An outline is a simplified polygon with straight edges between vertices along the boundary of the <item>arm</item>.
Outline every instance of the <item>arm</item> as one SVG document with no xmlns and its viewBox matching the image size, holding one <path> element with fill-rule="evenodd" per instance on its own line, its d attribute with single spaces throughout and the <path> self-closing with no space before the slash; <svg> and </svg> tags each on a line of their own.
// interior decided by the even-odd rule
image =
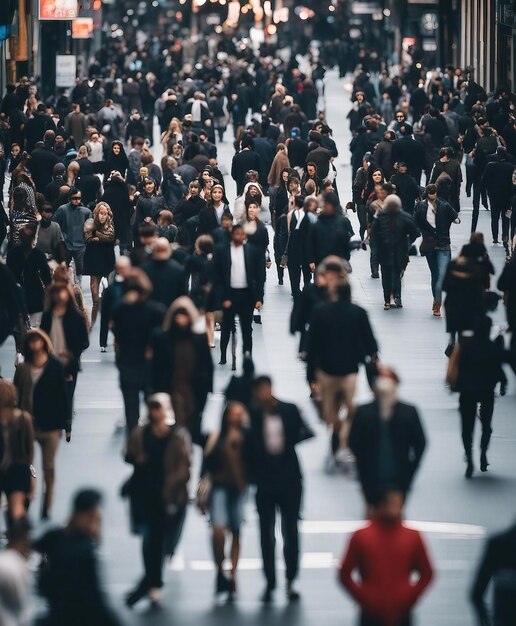
<svg viewBox="0 0 516 626">
<path fill-rule="evenodd" d="M 417 542 L 415 554 L 414 553 L 413 569 L 419 576 L 418 580 L 413 584 L 409 584 L 409 589 L 407 594 L 405 607 L 400 607 L 408 610 L 414 606 L 430 583 L 433 577 L 433 569 L 429 559 L 425 545 L 420 534 L 417 532 Z"/>
<path fill-rule="evenodd" d="M 339 570 L 339 580 L 342 585 L 359 605 L 362 609 L 375 614 L 382 614 L 379 611 L 374 609 L 375 605 L 373 593 L 373 589 L 366 589 L 362 581 L 358 582 L 352 576 L 353 572 L 361 569 L 361 554 L 359 541 L 356 532 L 351 538 L 345 555 L 341 563 Z"/>
<path fill-rule="evenodd" d="M 413 418 L 411 421 L 411 447 L 413 451 L 413 457 L 411 461 L 410 474 L 408 481 L 407 487 L 409 487 L 419 466 L 426 447 L 426 439 L 422 425 L 417 411 L 414 407 L 413 412 Z"/>
</svg>

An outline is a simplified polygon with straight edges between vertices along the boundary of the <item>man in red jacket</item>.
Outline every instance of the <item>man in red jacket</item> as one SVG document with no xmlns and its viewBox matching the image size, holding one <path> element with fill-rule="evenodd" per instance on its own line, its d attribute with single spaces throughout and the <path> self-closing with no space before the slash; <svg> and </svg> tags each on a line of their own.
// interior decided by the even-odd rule
<svg viewBox="0 0 516 626">
<path fill-rule="evenodd" d="M 355 532 L 351 538 L 339 572 L 341 583 L 360 606 L 361 610 L 360 626 L 410 626 L 412 609 L 432 579 L 433 571 L 420 532 L 405 527 L 402 522 L 402 514 L 404 499 L 400 492 L 387 491 L 376 508 L 371 522 L 365 527 Z M 418 573 L 418 580 L 413 582 L 413 573 Z M 359 575 L 358 579 L 352 576 L 355 570 Z"/>
</svg>

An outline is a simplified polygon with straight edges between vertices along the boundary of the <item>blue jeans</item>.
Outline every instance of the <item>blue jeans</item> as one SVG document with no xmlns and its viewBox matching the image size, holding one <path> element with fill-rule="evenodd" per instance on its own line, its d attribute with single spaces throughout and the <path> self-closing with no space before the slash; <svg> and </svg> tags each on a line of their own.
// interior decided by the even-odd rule
<svg viewBox="0 0 516 626">
<path fill-rule="evenodd" d="M 431 273 L 431 281 L 432 293 L 435 301 L 440 305 L 442 300 L 442 287 L 447 268 L 448 265 L 451 259 L 451 250 L 447 250 L 435 249 L 434 251 L 430 252 L 426 255 L 427 262 Z"/>
</svg>

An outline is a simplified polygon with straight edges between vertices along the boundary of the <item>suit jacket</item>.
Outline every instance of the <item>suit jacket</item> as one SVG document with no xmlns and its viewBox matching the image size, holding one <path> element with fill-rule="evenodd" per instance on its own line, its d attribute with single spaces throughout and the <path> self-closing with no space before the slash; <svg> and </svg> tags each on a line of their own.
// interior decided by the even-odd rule
<svg viewBox="0 0 516 626">
<path fill-rule="evenodd" d="M 237 188 L 237 195 L 242 195 L 246 182 L 246 173 L 250 170 L 254 170 L 260 173 L 261 169 L 261 160 L 259 155 L 253 150 L 246 149 L 234 155 L 231 170 L 231 177 L 235 180 Z"/>
<path fill-rule="evenodd" d="M 265 272 L 265 264 L 261 252 L 251 245 L 244 245 L 244 252 L 246 275 L 248 287 L 251 291 L 255 302 L 263 302 L 264 294 Z M 231 280 L 231 255 L 230 248 L 231 244 L 227 245 L 222 245 L 216 248 L 214 259 L 215 261 L 215 274 L 220 296 L 223 301 L 230 300 Z"/>
<path fill-rule="evenodd" d="M 380 436 L 381 418 L 377 401 L 358 407 L 354 416 L 349 438 L 349 447 L 355 455 L 359 479 L 367 501 L 374 502 L 375 498 L 381 494 L 381 489 L 388 486 L 397 488 L 404 492 L 408 491 L 418 468 L 426 445 L 426 439 L 418 413 L 414 406 L 400 402 L 395 405 L 393 414 L 387 423 L 388 431 L 392 448 L 392 455 L 394 463 L 394 484 L 386 485 L 382 484 L 379 465 L 380 461 Z"/>
<path fill-rule="evenodd" d="M 299 228 L 297 230 L 297 219 L 296 210 L 288 217 L 289 223 L 289 235 L 287 248 L 288 260 L 289 265 L 294 266 L 304 265 L 309 263 L 308 254 L 308 240 L 311 226 L 310 217 L 305 213 L 301 220 Z"/>
<path fill-rule="evenodd" d="M 284 435 L 284 452 L 278 455 L 270 455 L 265 445 L 263 422 L 264 417 L 263 410 L 259 408 L 251 411 L 251 421 L 246 458 L 249 464 L 250 482 L 254 484 L 259 488 L 270 491 L 280 491 L 290 489 L 302 483 L 302 474 L 295 448 L 297 444 L 314 436 L 313 431 L 304 421 L 296 405 L 289 403 L 278 401 L 274 413 L 282 419 Z"/>
</svg>

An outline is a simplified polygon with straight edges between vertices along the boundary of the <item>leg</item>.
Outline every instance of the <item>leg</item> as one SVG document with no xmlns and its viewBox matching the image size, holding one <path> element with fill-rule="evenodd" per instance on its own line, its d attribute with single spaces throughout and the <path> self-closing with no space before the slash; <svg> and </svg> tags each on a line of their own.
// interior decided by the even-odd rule
<svg viewBox="0 0 516 626">
<path fill-rule="evenodd" d="M 279 505 L 281 516 L 281 524 L 284 547 L 284 556 L 286 568 L 286 578 L 289 585 L 296 579 L 299 568 L 299 544 L 298 521 L 301 504 L 302 488 L 300 484 L 289 488 L 288 492 L 284 493 L 280 498 Z"/>
<path fill-rule="evenodd" d="M 477 228 L 479 214 L 480 200 L 480 184 L 475 178 L 473 181 L 473 208 L 471 228 L 471 232 L 475 232 Z"/>
<path fill-rule="evenodd" d="M 235 304 L 233 301 L 231 305 L 228 309 L 223 309 L 223 313 L 221 327 L 221 338 L 220 343 L 221 357 L 220 362 L 225 364 L 226 360 L 226 356 L 227 348 L 232 330 L 235 322 Z"/>
<path fill-rule="evenodd" d="M 477 406 L 477 401 L 475 396 L 470 393 L 460 393 L 459 406 L 459 410 L 461 415 L 462 433 L 462 439 L 468 465 L 468 471 L 471 466 L 471 472 L 468 477 L 470 477 L 472 473 L 472 446 Z"/>
<path fill-rule="evenodd" d="M 442 287 L 447 268 L 451 258 L 451 250 L 436 250 L 436 261 L 437 275 L 435 281 L 435 300 L 440 306 L 442 299 Z"/>
<path fill-rule="evenodd" d="M 164 538 L 165 534 L 162 520 L 155 520 L 146 527 L 144 534 L 142 549 L 145 572 L 145 585 L 148 590 L 152 588 L 161 588 L 163 584 L 162 581 L 162 567 L 164 555 Z"/>
<path fill-rule="evenodd" d="M 99 308 L 100 297 L 99 296 L 99 289 L 100 285 L 101 277 L 97 276 L 90 276 L 90 286 L 92 298 L 91 326 L 93 327 L 96 321 Z"/>
<path fill-rule="evenodd" d="M 426 257 L 427 262 L 431 275 L 431 285 L 432 295 L 435 302 L 437 275 L 438 277 L 437 267 L 436 252 L 434 251 L 427 254 Z"/>
<path fill-rule="evenodd" d="M 492 432 L 491 426 L 494 407 L 494 392 L 490 392 L 485 395 L 480 404 L 480 419 L 482 427 L 481 444 L 481 451 L 485 453 L 488 449 Z"/>
<path fill-rule="evenodd" d="M 127 438 L 129 438 L 132 431 L 138 424 L 140 416 L 140 391 L 138 386 L 130 383 L 125 383 L 121 381 L 120 385 L 123 397 L 125 413 Z"/>
<path fill-rule="evenodd" d="M 308 265 L 303 265 L 302 268 L 303 282 L 304 286 L 305 286 L 311 283 L 312 278 L 312 274 Z"/>
<path fill-rule="evenodd" d="M 389 304 L 391 300 L 392 288 L 393 290 L 392 281 L 392 266 L 385 266 L 381 265 L 381 276 L 382 284 L 384 299 L 384 303 Z"/>
<path fill-rule="evenodd" d="M 214 312 L 206 312 L 205 316 L 206 322 L 206 329 L 209 347 L 215 347 L 214 333 L 215 327 L 215 316 Z"/>
<path fill-rule="evenodd" d="M 401 269 L 397 265 L 393 265 L 391 269 L 391 276 L 392 290 L 394 295 L 395 301 L 397 305 L 401 305 L 401 292 L 402 284 L 401 273 Z"/>
<path fill-rule="evenodd" d="M 288 270 L 291 289 L 291 293 L 293 298 L 297 298 L 300 292 L 300 288 L 301 268 L 299 264 L 293 262 L 288 264 Z"/>
<path fill-rule="evenodd" d="M 499 228 L 499 224 L 501 212 L 501 206 L 499 201 L 491 197 L 491 227 L 493 242 L 498 241 Z"/>
<path fill-rule="evenodd" d="M 275 529 L 276 503 L 271 494 L 265 493 L 262 489 L 258 488 L 256 494 L 256 504 L 259 517 L 260 529 L 260 538 L 264 573 L 267 583 L 267 590 L 273 590 L 276 585 L 275 562 Z"/>
<path fill-rule="evenodd" d="M 251 294 L 247 293 L 241 295 L 241 300 L 238 307 L 238 312 L 242 336 L 243 346 L 243 353 L 252 353 L 253 342 L 252 341 L 252 333 L 253 331 L 252 326 L 254 306 L 254 302 L 252 300 Z"/>
<path fill-rule="evenodd" d="M 60 431 L 51 431 L 47 432 L 36 432 L 36 439 L 41 447 L 44 484 L 44 490 L 42 510 L 42 518 L 47 518 L 52 506 L 55 480 L 55 460 L 60 438 Z"/>
<path fill-rule="evenodd" d="M 359 222 L 359 236 L 363 241 L 367 226 L 366 211 L 366 206 L 362 204 L 357 204 L 357 215 Z"/>
<path fill-rule="evenodd" d="M 370 265 L 371 273 L 372 277 L 378 278 L 379 269 L 378 254 L 377 248 L 375 244 L 371 245 L 370 241 Z"/>
<path fill-rule="evenodd" d="M 76 283 L 80 285 L 82 277 L 83 271 L 83 262 L 84 258 L 85 248 L 78 250 L 72 252 L 72 255 L 75 262 L 76 276 Z"/>
</svg>

